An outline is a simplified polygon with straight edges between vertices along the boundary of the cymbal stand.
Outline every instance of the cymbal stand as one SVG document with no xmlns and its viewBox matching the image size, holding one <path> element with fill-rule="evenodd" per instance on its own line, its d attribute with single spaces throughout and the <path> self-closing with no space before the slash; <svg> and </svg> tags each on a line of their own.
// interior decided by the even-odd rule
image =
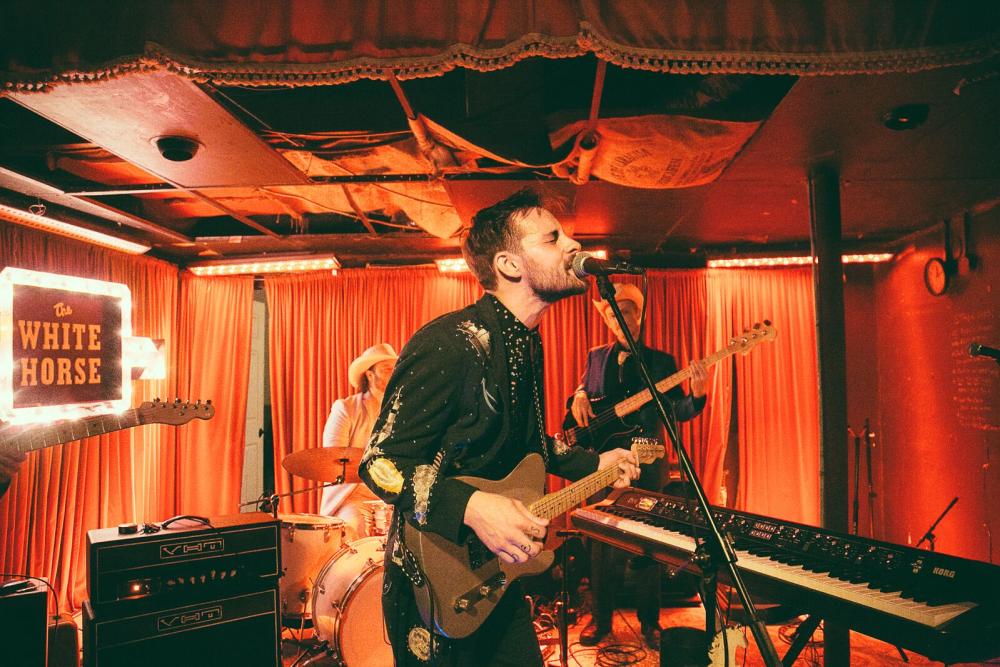
<svg viewBox="0 0 1000 667">
<path fill-rule="evenodd" d="M 615 289 L 608 276 L 595 276 L 599 292 L 612 309 L 638 369 L 672 443 L 679 465 L 690 485 L 702 514 L 707 532 L 706 541 L 706 552 L 717 560 L 715 567 L 722 567 L 736 592 L 749 619 L 749 626 L 766 667 L 780 667 L 782 663 L 736 566 L 737 557 L 732 545 L 721 533 L 703 488 L 687 452 L 680 441 L 672 406 L 664 400 L 651 376 L 615 297 Z"/>
</svg>

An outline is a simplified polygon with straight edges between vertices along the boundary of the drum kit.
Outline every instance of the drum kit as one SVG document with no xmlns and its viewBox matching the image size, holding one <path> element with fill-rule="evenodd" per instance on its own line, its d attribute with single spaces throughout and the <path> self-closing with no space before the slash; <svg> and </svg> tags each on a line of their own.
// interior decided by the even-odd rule
<svg viewBox="0 0 1000 667">
<path fill-rule="evenodd" d="M 393 508 L 377 499 L 363 502 L 366 535 L 352 541 L 346 540 L 346 526 L 341 518 L 310 514 L 278 514 L 281 524 L 283 574 L 279 586 L 283 623 L 290 628 L 313 628 L 315 638 L 330 657 L 346 667 L 384 666 L 392 663 L 393 658 L 382 618 L 381 598 L 385 544 Z M 282 466 L 293 475 L 328 484 L 359 483 L 358 471 L 362 449 L 325 447 L 294 452 L 283 459 Z"/>
</svg>

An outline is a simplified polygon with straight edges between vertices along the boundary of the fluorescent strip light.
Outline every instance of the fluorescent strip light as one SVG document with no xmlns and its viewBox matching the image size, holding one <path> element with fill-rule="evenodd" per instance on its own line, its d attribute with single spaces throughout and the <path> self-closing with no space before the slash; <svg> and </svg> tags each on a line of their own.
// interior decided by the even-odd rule
<svg viewBox="0 0 1000 667">
<path fill-rule="evenodd" d="M 0 219 L 13 223 L 49 232 L 77 240 L 135 255 L 146 253 L 150 250 L 150 246 L 130 241 L 51 218 L 15 208 L 0 203 Z"/>
<path fill-rule="evenodd" d="M 808 265 L 813 263 L 813 258 L 809 256 L 791 256 L 787 257 L 756 257 L 707 260 L 707 268 L 752 268 Z M 842 256 L 842 263 L 880 263 L 889 261 L 895 256 L 891 253 L 873 253 L 869 254 L 850 254 Z"/>
<path fill-rule="evenodd" d="M 857 254 L 843 255 L 842 259 L 843 263 L 883 263 L 893 260 L 894 254 L 890 253 L 871 253 L 869 254 Z"/>
<path fill-rule="evenodd" d="M 256 275 L 270 273 L 286 273 L 331 270 L 334 274 L 340 267 L 339 261 L 333 256 L 275 259 L 237 262 L 231 261 L 207 262 L 194 264 L 187 267 L 192 273 L 198 276 L 210 276 L 248 274 Z"/>
<path fill-rule="evenodd" d="M 469 268 L 464 258 L 450 258 L 448 259 L 442 259 L 434 260 L 440 273 L 455 273 L 468 272 Z"/>
</svg>

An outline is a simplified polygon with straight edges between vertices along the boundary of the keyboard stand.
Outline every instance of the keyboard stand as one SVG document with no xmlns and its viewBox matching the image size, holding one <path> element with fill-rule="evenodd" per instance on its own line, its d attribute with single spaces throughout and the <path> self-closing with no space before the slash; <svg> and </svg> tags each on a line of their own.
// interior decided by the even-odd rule
<svg viewBox="0 0 1000 667">
<path fill-rule="evenodd" d="M 800 624 L 793 635 L 791 645 L 782 660 L 783 667 L 791 667 L 811 638 L 822 619 L 817 615 L 811 614 Z"/>
</svg>

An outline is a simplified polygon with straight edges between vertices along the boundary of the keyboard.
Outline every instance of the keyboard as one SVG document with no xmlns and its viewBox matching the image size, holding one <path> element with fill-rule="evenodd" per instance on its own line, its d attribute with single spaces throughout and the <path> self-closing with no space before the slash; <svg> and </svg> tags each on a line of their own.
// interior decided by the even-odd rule
<svg viewBox="0 0 1000 667">
<path fill-rule="evenodd" d="M 738 569 L 752 595 L 784 604 L 946 663 L 988 660 L 1000 654 L 1000 611 L 996 591 L 1000 590 L 1000 566 L 723 508 L 711 508 L 717 524 L 734 548 Z M 607 500 L 572 512 L 572 526 L 591 537 L 700 575 L 699 557 L 705 555 L 705 519 L 693 500 L 634 489 L 616 490 Z M 726 582 L 725 568 L 719 565 L 720 580 Z"/>
</svg>

